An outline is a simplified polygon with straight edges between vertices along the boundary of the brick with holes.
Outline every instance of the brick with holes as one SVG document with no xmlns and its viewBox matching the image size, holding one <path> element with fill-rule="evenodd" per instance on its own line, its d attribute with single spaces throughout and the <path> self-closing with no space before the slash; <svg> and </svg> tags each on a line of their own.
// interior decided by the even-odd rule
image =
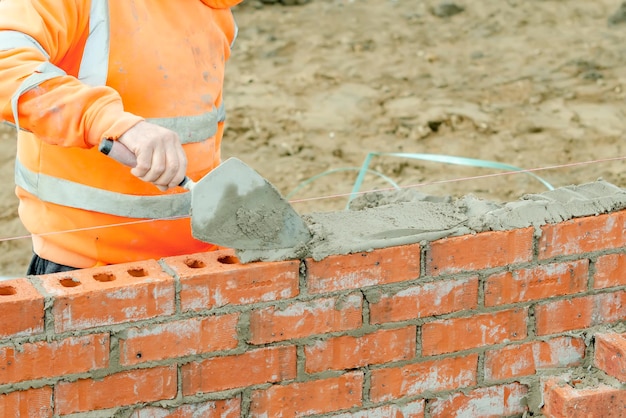
<svg viewBox="0 0 626 418">
<path fill-rule="evenodd" d="M 44 328 L 44 298 L 27 279 L 22 278 L 13 280 L 5 281 L 0 284 L 0 317 L 3 319 L 0 322 L 0 337 L 13 337 L 34 335 L 43 332 Z"/>
<path fill-rule="evenodd" d="M 58 333 L 136 321 L 172 314 L 175 310 L 175 291 L 174 278 L 165 273 L 155 260 L 133 263 L 121 264 L 54 274 L 39 276 L 43 287 L 50 296 L 55 296 L 52 311 L 54 319 L 54 329 Z"/>
<path fill-rule="evenodd" d="M 179 276 L 181 285 L 180 296 L 182 312 L 197 311 L 224 306 L 229 304 L 238 305 L 277 300 L 294 297 L 299 294 L 299 261 L 295 260 L 279 262 L 272 262 L 240 264 L 233 250 L 220 250 L 220 251 L 165 258 L 164 262 Z"/>
</svg>

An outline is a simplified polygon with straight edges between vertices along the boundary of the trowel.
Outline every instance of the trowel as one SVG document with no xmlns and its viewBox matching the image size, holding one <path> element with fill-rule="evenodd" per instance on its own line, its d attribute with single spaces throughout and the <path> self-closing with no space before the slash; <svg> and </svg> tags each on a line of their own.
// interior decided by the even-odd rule
<svg viewBox="0 0 626 418">
<path fill-rule="evenodd" d="M 305 222 L 272 184 L 253 169 L 237 158 L 229 158 L 202 178 L 197 183 L 186 177 L 178 184 L 191 192 L 191 218 L 192 234 L 196 239 L 209 243 L 238 250 L 274 250 L 300 247 L 310 241 L 311 235 Z M 104 139 L 100 145 L 98 150 L 128 167 L 134 167 L 136 163 L 135 155 L 120 142 Z"/>
</svg>

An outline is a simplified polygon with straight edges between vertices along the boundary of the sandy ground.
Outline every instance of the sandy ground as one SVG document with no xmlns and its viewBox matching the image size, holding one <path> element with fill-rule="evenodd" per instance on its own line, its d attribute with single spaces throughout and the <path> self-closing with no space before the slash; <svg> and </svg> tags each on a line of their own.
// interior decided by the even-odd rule
<svg viewBox="0 0 626 418">
<path fill-rule="evenodd" d="M 289 199 L 300 213 L 342 210 L 355 183 L 357 167 L 361 167 L 369 153 L 398 153 L 448 155 L 496 162 L 526 169 L 556 167 L 534 172 L 555 187 L 603 179 L 626 188 L 626 160 L 588 162 L 626 157 L 624 103 L 626 96 L 626 24 L 618 23 L 620 0 L 458 0 L 459 13 L 437 1 L 381 0 L 315 0 L 300 6 L 262 5 L 251 0 L 235 9 L 240 32 L 228 70 L 227 89 L 228 127 L 223 146 L 224 157 L 237 155 L 267 178 Z M 512 201 L 526 193 L 544 192 L 547 186 L 527 174 L 504 175 L 508 170 L 463 166 L 388 155 L 373 157 L 360 190 L 388 188 L 394 183 L 426 193 L 461 196 L 469 194 L 499 201 Z M 0 189 L 0 275 L 22 275 L 30 257 L 30 242 L 17 217 L 17 202 L 12 189 L 14 138 L 10 129 L 0 128 L 3 145 L 0 154 L 3 183 Z"/>
</svg>

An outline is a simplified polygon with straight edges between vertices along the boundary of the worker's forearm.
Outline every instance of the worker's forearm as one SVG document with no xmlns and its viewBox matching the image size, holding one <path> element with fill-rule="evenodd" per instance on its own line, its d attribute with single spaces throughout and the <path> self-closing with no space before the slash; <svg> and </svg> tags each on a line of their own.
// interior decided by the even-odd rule
<svg viewBox="0 0 626 418">
<path fill-rule="evenodd" d="M 3 0 L 0 4 L 0 119 L 14 123 L 22 129 L 31 131 L 46 142 L 66 146 L 90 147 L 98 144 L 102 137 L 116 138 L 143 119 L 125 112 L 119 94 L 109 87 L 92 87 L 82 83 L 74 76 L 66 74 L 62 66 L 74 66 L 81 56 L 75 44 L 81 33 L 88 30 L 87 16 L 90 2 L 86 1 L 61 2 L 50 0 Z"/>
</svg>

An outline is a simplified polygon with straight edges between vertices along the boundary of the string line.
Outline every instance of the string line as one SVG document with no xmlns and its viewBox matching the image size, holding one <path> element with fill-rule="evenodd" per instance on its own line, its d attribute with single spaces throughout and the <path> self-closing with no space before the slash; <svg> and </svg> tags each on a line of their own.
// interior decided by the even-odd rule
<svg viewBox="0 0 626 418">
<path fill-rule="evenodd" d="M 91 227 L 79 228 L 61 231 L 56 231 L 40 234 L 31 234 L 13 237 L 0 238 L 0 242 L 23 239 L 29 239 L 33 236 L 47 236 L 93 230 L 115 227 L 133 225 L 137 224 L 148 223 L 157 221 L 174 220 L 188 218 L 189 215 L 182 215 L 176 216 L 154 219 L 144 219 L 135 221 L 131 221 L 119 223 L 95 226 Z"/>
<path fill-rule="evenodd" d="M 509 171 L 466 177 L 457 178 L 445 180 L 439 180 L 400 186 L 400 189 L 405 189 L 421 187 L 449 183 L 503 176 L 514 174 L 520 174 L 555 169 L 572 167 L 586 165 L 624 160 L 626 160 L 626 156 L 615 157 L 604 159 L 556 165 L 537 168 Z M 387 191 L 398 190 L 394 187 L 390 187 L 373 190 L 369 190 L 360 192 L 329 195 L 318 197 L 305 198 L 294 200 L 290 200 L 290 203 L 297 203 L 318 200 L 346 197 L 353 195 L 366 194 L 375 191 Z"/>
<path fill-rule="evenodd" d="M 626 156 L 556 165 L 543 167 L 495 173 L 466 177 L 444 180 L 439 180 L 413 184 L 399 187 L 405 189 L 472 180 L 527 173 L 555 169 L 567 168 L 586 165 L 626 160 Z M 57 231 L 41 234 L 31 234 L 13 237 L 0 238 L 0 243 L 14 240 L 29 239 L 34 235 L 39 236 L 45 236 L 77 232 L 138 224 L 153 222 L 158 221 L 183 219 L 189 217 L 189 215 L 184 215 L 154 219 L 147 219 L 104 225 L 61 231 Z M 375 190 L 369 190 L 353 193 L 354 192 L 347 193 L 308 198 L 289 200 L 290 203 L 296 203 L 327 199 L 346 197 L 369 193 Z M 395 187 L 388 187 L 390 188 L 377 189 L 374 191 L 384 191 L 399 190 Z"/>
</svg>

